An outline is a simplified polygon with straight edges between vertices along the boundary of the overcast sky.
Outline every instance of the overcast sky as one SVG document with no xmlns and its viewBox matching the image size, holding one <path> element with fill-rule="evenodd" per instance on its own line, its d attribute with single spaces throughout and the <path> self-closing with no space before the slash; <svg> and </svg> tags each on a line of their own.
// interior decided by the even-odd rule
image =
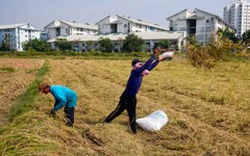
<svg viewBox="0 0 250 156">
<path fill-rule="evenodd" d="M 0 25 L 16 24 L 23 23 L 29 23 L 34 26 L 41 30 L 48 24 L 54 20 L 74 20 L 79 23 L 88 23 L 93 24 L 110 15 L 126 15 L 132 18 L 136 19 L 140 19 L 147 22 L 159 24 L 160 25 L 166 27 L 168 22 L 166 18 L 176 13 L 185 9 L 192 11 L 196 8 L 215 14 L 223 18 L 223 7 L 235 0 L 0 0 Z"/>
</svg>

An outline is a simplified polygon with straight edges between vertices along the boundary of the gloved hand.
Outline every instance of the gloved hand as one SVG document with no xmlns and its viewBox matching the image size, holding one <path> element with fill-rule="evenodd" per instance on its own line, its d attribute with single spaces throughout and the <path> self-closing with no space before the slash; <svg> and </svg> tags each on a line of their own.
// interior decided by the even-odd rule
<svg viewBox="0 0 250 156">
<path fill-rule="evenodd" d="M 149 72 L 146 68 L 141 74 L 143 76 L 147 76 L 150 72 L 150 70 Z"/>
<path fill-rule="evenodd" d="M 56 117 L 56 113 L 54 108 L 52 109 L 51 109 L 50 113 L 51 117 L 54 117 L 52 118 Z"/>
<path fill-rule="evenodd" d="M 159 51 L 157 48 L 156 48 L 153 53 L 155 54 L 153 55 L 157 55 Z"/>
</svg>

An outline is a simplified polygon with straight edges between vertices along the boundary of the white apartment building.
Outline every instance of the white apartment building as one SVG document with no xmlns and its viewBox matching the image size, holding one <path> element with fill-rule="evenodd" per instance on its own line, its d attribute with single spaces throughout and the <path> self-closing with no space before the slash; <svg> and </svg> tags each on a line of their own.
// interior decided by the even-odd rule
<svg viewBox="0 0 250 156">
<path fill-rule="evenodd" d="M 48 39 L 52 39 L 59 36 L 64 36 L 62 37 L 73 35 L 81 35 L 90 34 L 94 34 L 98 33 L 98 26 L 96 25 L 85 24 L 73 22 L 57 20 L 54 21 L 50 23 L 44 28 L 45 30 L 48 34 Z"/>
<path fill-rule="evenodd" d="M 23 51 L 23 44 L 28 41 L 31 40 L 36 39 L 40 39 L 40 31 L 33 26 L 32 26 L 28 23 L 24 24 L 20 24 L 4 25 L 0 25 L 0 48 L 4 43 L 8 48 L 19 51 Z"/>
<path fill-rule="evenodd" d="M 85 35 L 79 36 L 74 35 L 65 37 L 60 37 L 49 40 L 47 41 L 51 44 L 53 49 L 56 49 L 55 44 L 58 38 L 63 39 L 65 39 L 70 42 L 74 43 L 74 50 L 78 52 L 85 52 L 90 50 L 88 49 L 94 49 L 98 50 L 98 42 L 100 38 L 109 38 L 112 42 L 114 47 L 113 50 L 115 52 L 121 52 L 122 44 L 122 42 L 126 37 L 129 33 L 110 33 L 108 34 Z M 155 43 L 166 40 L 170 41 L 171 42 L 173 46 L 177 45 L 178 49 L 181 49 L 185 43 L 185 36 L 184 32 L 176 32 L 163 31 L 161 32 L 135 32 L 131 34 L 133 34 L 140 38 L 144 41 L 144 47 L 143 51 L 148 51 L 152 52 L 154 49 Z M 88 42 L 92 41 L 92 45 L 88 45 Z"/>
<path fill-rule="evenodd" d="M 153 51 L 154 49 L 155 43 L 166 40 L 170 41 L 172 44 L 172 46 L 177 46 L 180 50 L 185 43 L 184 37 L 185 39 L 185 32 L 173 32 L 167 31 L 167 28 L 160 26 L 156 24 L 152 24 L 148 22 L 144 22 L 141 20 L 135 20 L 128 17 L 116 15 L 114 16 L 108 16 L 96 23 L 98 26 L 99 32 L 98 34 L 74 35 L 69 36 L 65 37 L 59 37 L 51 39 L 48 42 L 52 43 L 52 48 L 56 48 L 54 43 L 56 42 L 58 38 L 66 39 L 68 41 L 74 43 L 74 47 L 75 51 L 82 52 L 89 51 L 89 49 L 94 49 L 98 50 L 98 42 L 100 38 L 109 38 L 112 42 L 114 47 L 112 51 L 121 52 L 122 42 L 128 34 L 133 34 L 140 38 L 144 41 L 144 51 Z M 93 43 L 91 46 L 87 43 L 91 41 Z"/>
<path fill-rule="evenodd" d="M 210 42 L 212 36 L 216 37 L 216 32 L 217 32 L 219 28 L 224 29 L 225 29 L 227 26 L 230 30 L 235 31 L 235 29 L 227 23 L 223 21 L 223 19 L 216 15 L 196 8 L 194 11 L 189 11 L 186 9 L 179 12 L 167 18 L 169 22 L 169 27 L 170 31 L 185 31 L 187 36 L 196 36 L 196 38 L 197 42 L 202 43 L 206 43 Z"/>
<path fill-rule="evenodd" d="M 109 16 L 108 16 L 96 23 L 99 27 L 99 34 L 119 33 L 124 33 L 143 32 L 150 32 L 167 31 L 167 28 L 160 26 L 156 24 L 148 23 L 150 22 L 145 22 L 139 19 L 133 19 L 128 16 L 111 15 Z"/>
<path fill-rule="evenodd" d="M 236 32 L 238 37 L 241 37 L 243 33 L 250 29 L 250 3 L 247 2 L 247 0 L 236 0 L 235 2 L 231 3 L 224 7 L 223 18 L 224 20 L 232 26 L 236 28 Z"/>
</svg>

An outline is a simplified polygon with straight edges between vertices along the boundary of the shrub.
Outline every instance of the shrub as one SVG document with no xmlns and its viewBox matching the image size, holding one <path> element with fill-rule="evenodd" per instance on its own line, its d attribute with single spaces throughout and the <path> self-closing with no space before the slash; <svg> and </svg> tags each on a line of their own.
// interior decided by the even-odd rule
<svg viewBox="0 0 250 156">
<path fill-rule="evenodd" d="M 226 38 L 219 38 L 219 40 L 215 42 L 216 41 L 213 41 L 206 45 L 198 44 L 192 38 L 190 43 L 192 43 L 193 44 L 188 44 L 186 48 L 189 60 L 190 60 L 192 64 L 196 67 L 200 67 L 211 68 L 215 66 L 218 61 L 227 61 L 238 56 L 243 53 L 245 48 L 243 47 L 238 43 L 234 43 L 230 40 Z"/>
</svg>

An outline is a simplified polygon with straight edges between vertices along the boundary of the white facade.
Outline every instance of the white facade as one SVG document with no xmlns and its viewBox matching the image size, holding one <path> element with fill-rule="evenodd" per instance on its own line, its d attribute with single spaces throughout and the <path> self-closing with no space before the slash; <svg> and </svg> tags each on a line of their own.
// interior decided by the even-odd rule
<svg viewBox="0 0 250 156">
<path fill-rule="evenodd" d="M 58 38 L 65 39 L 70 42 L 73 42 L 75 51 L 82 52 L 89 51 L 89 49 L 94 49 L 98 50 L 98 42 L 100 38 L 109 38 L 112 42 L 114 47 L 112 51 L 121 52 L 122 42 L 129 33 L 110 33 L 108 34 L 87 35 L 78 36 L 72 35 L 73 36 L 62 37 L 58 37 Z M 166 40 L 170 41 L 174 47 L 176 45 L 180 50 L 185 44 L 185 33 L 183 32 L 176 32 L 178 31 L 172 32 L 167 31 L 163 31 L 161 32 L 138 32 L 132 33 L 135 35 L 140 38 L 144 41 L 144 50 L 142 51 L 151 51 L 151 53 L 154 49 L 155 44 L 161 41 Z M 57 38 L 53 38 L 55 39 L 48 40 L 48 42 L 52 43 L 52 48 L 56 48 L 54 43 L 57 41 Z M 92 42 L 93 42 L 91 46 L 87 43 L 91 41 Z"/>
<path fill-rule="evenodd" d="M 28 23 L 29 24 L 22 24 L 4 25 L 0 25 L 0 46 L 2 46 L 4 44 L 9 48 L 14 50 L 23 51 L 23 45 L 24 43 L 34 39 L 40 39 L 40 31 Z"/>
<path fill-rule="evenodd" d="M 72 22 L 57 20 L 52 22 L 46 26 L 45 25 L 45 30 L 48 34 L 48 39 L 51 39 L 60 36 L 64 36 L 62 37 L 73 35 L 81 35 L 90 34 L 94 34 L 98 33 L 98 26 L 96 25 L 83 24 L 81 23 Z"/>
<path fill-rule="evenodd" d="M 119 52 L 121 51 L 122 43 L 125 38 L 128 34 L 133 34 L 140 38 L 144 41 L 144 51 L 153 51 L 156 43 L 163 41 L 170 41 L 171 45 L 175 48 L 181 49 L 185 42 L 184 37 L 185 39 L 185 32 L 171 32 L 167 31 L 167 28 L 159 26 L 160 25 L 153 24 L 139 20 L 132 19 L 128 17 L 116 15 L 114 16 L 108 16 L 96 23 L 99 28 L 99 34 L 89 34 L 78 36 L 74 35 L 54 38 L 49 40 L 48 42 L 52 43 L 52 48 L 56 48 L 54 43 L 56 42 L 58 38 L 62 38 L 74 43 L 74 47 L 75 51 L 82 52 L 89 51 L 90 49 L 94 49 L 98 50 L 98 41 L 102 38 L 108 38 L 112 41 L 113 45 L 113 51 Z M 91 40 L 92 46 L 88 45 Z"/>
<path fill-rule="evenodd" d="M 185 31 L 187 34 L 187 36 L 196 36 L 196 38 L 197 42 L 202 43 L 206 43 L 210 42 L 212 36 L 216 37 L 216 32 L 217 32 L 219 28 L 224 29 L 228 26 L 230 30 L 234 31 L 235 29 L 225 22 L 218 16 L 196 8 L 195 10 L 191 12 L 186 9 L 175 14 L 167 18 L 168 21 L 169 19 L 169 27 L 170 31 Z"/>
<path fill-rule="evenodd" d="M 143 32 L 154 32 L 163 31 L 167 31 L 167 28 L 160 26 L 159 25 L 146 22 L 144 22 L 141 20 L 132 19 L 132 18 L 124 16 L 114 15 L 112 16 L 108 16 L 96 23 L 99 27 L 99 32 L 100 34 L 119 33 L 124 33 Z"/>
<path fill-rule="evenodd" d="M 250 3 L 247 2 L 247 0 L 236 0 L 236 1 L 224 7 L 224 12 L 223 16 L 224 20 L 232 26 L 236 28 L 236 32 L 238 37 L 241 37 L 243 33 L 250 29 Z"/>
</svg>

